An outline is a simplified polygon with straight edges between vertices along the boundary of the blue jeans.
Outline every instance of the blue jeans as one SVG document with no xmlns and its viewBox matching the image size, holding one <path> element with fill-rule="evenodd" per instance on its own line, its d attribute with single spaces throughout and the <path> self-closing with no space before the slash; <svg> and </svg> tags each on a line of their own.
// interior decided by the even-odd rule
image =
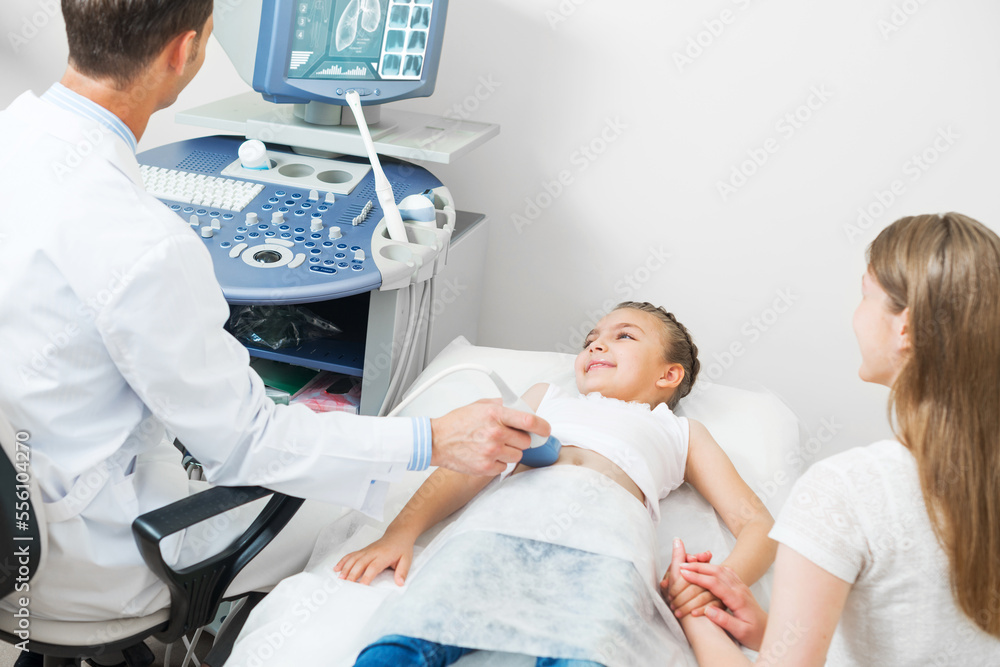
<svg viewBox="0 0 1000 667">
<path fill-rule="evenodd" d="M 391 635 L 380 639 L 363 650 L 355 663 L 355 667 L 446 667 L 474 650 L 460 647 L 450 646 L 399 635 Z M 536 667 L 603 667 L 599 663 L 579 660 L 539 657 L 536 661 Z"/>
</svg>

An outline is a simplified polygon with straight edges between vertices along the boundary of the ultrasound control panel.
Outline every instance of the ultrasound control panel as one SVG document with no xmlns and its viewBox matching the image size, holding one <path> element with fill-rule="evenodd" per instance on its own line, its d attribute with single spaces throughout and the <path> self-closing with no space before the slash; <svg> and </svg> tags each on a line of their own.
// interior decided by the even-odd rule
<svg viewBox="0 0 1000 667">
<path fill-rule="evenodd" d="M 267 146 L 271 169 L 258 171 L 242 168 L 237 153 L 244 139 L 227 135 L 188 140 L 152 149 L 138 156 L 146 189 L 179 215 L 201 237 L 212 256 L 215 273 L 230 304 L 285 304 L 313 302 L 376 290 L 390 282 L 405 285 L 428 263 L 433 264 L 441 241 L 434 223 L 408 229 L 412 243 L 398 243 L 388 239 L 369 164 L 363 158 L 343 157 L 332 160 L 300 156 L 283 147 Z M 392 186 L 397 203 L 409 195 L 422 194 L 432 201 L 440 218 L 455 212 L 446 188 L 428 171 L 412 164 L 386 161 L 382 167 Z"/>
</svg>

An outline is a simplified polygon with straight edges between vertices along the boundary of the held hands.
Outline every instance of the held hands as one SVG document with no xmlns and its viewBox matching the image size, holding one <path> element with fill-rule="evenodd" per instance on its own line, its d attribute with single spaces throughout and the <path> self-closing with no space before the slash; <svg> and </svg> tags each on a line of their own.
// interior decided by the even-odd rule
<svg viewBox="0 0 1000 667">
<path fill-rule="evenodd" d="M 683 578 L 680 567 L 689 563 L 708 563 L 712 556 L 711 552 L 705 552 L 698 554 L 686 554 L 683 544 L 679 539 L 674 539 L 673 555 L 670 567 L 660 583 L 660 593 L 678 619 L 690 614 L 696 616 L 704 615 L 709 606 L 717 607 L 721 606 L 720 600 L 711 592 Z"/>
<path fill-rule="evenodd" d="M 534 415 L 504 407 L 499 399 L 484 399 L 455 410 L 439 418 L 431 419 L 433 448 L 431 464 L 471 475 L 497 475 L 504 471 L 508 463 L 520 461 L 523 450 L 530 446 L 530 437 L 526 430 L 547 437 L 550 433 L 550 426 L 546 421 Z"/>
<path fill-rule="evenodd" d="M 362 549 L 344 556 L 334 567 L 334 571 L 340 573 L 340 578 L 369 585 L 375 577 L 387 568 L 393 568 L 395 572 L 395 583 L 402 587 L 413 559 L 413 550 L 415 539 L 397 532 L 387 531 L 383 537 Z"/>
<path fill-rule="evenodd" d="M 743 645 L 754 650 L 760 650 L 763 636 L 767 621 L 767 615 L 754 598 L 750 590 L 733 570 L 725 566 L 715 565 L 699 559 L 691 560 L 690 556 L 685 558 L 683 545 L 679 540 L 675 540 L 674 553 L 670 571 L 664 581 L 675 571 L 686 581 L 699 590 L 706 590 L 711 593 L 727 607 L 729 611 L 718 608 L 715 604 L 704 608 L 704 615 L 732 636 Z"/>
</svg>

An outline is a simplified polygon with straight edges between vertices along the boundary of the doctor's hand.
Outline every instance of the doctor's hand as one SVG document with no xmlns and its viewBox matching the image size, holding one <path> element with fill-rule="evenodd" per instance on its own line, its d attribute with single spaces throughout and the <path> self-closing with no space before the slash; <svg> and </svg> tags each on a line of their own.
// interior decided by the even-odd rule
<svg viewBox="0 0 1000 667">
<path fill-rule="evenodd" d="M 728 611 L 715 608 L 707 608 L 704 615 L 726 631 L 742 644 L 754 650 L 759 650 L 767 622 L 767 615 L 753 596 L 748 586 L 728 567 L 704 563 L 681 563 L 678 568 L 681 576 L 687 581 L 710 591 L 726 605 Z"/>
<path fill-rule="evenodd" d="M 390 529 L 378 540 L 364 548 L 344 556 L 334 567 L 334 571 L 340 573 L 340 578 L 366 585 L 370 584 L 376 576 L 386 569 L 392 567 L 395 571 L 395 583 L 400 586 L 404 583 L 413 559 L 414 537 Z"/>
<path fill-rule="evenodd" d="M 443 467 L 465 474 L 494 476 L 503 472 L 508 463 L 520 461 L 523 450 L 531 446 L 528 431 L 547 437 L 550 433 L 550 425 L 538 416 L 504 407 L 499 399 L 484 399 L 455 410 L 439 418 L 431 419 L 432 433 L 432 454 L 431 465 Z"/>
<path fill-rule="evenodd" d="M 677 618 L 682 618 L 687 615 L 698 616 L 703 615 L 711 607 L 720 607 L 721 603 L 718 597 L 710 591 L 683 578 L 681 566 L 694 563 L 707 563 L 711 558 L 711 552 L 705 552 L 698 554 L 686 554 L 683 542 L 675 538 L 670 568 L 660 583 L 661 594 Z"/>
</svg>

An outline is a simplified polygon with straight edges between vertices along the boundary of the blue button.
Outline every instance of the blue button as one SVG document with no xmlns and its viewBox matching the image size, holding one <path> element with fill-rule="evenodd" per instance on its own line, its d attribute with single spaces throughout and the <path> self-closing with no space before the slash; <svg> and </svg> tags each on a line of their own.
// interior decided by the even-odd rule
<svg viewBox="0 0 1000 667">
<path fill-rule="evenodd" d="M 277 210 L 283 213 L 286 212 L 287 212 L 290 210 L 286 207 L 281 207 Z"/>
<path fill-rule="evenodd" d="M 346 258 L 346 254 L 341 252 L 337 253 L 336 252 L 335 257 L 338 259 L 342 259 Z"/>
<path fill-rule="evenodd" d="M 292 235 L 290 233 L 286 232 L 285 232 L 280 235 L 282 237 L 280 238 L 287 239 L 292 237 Z"/>
<path fill-rule="evenodd" d="M 219 245 L 223 248 L 227 248 L 231 247 L 232 244 L 228 241 L 224 241 Z"/>
<path fill-rule="evenodd" d="M 330 241 L 326 241 L 322 243 L 324 247 L 331 247 L 335 244 L 334 243 Z"/>
<path fill-rule="evenodd" d="M 283 231 L 287 231 L 290 229 L 289 225 L 284 225 L 284 224 L 279 226 L 279 230 Z"/>
<path fill-rule="evenodd" d="M 273 206 L 270 204 L 264 204 L 261 208 L 266 211 L 272 210 Z"/>
<path fill-rule="evenodd" d="M 327 211 L 329 208 L 327 205 L 323 204 L 324 205 L 320 205 L 317 210 L 323 212 Z"/>
<path fill-rule="evenodd" d="M 268 199 L 268 203 L 274 204 L 279 203 L 280 200 L 276 197 L 272 197 Z"/>
<path fill-rule="evenodd" d="M 205 209 L 198 209 L 196 212 L 197 215 L 202 216 L 200 215 L 205 215 L 207 214 L 207 210 Z"/>
<path fill-rule="evenodd" d="M 175 212 L 180 210 L 181 208 L 181 206 L 177 204 L 174 204 L 170 206 L 171 210 L 175 211 Z"/>
<path fill-rule="evenodd" d="M 235 241 L 241 241 L 245 240 L 245 237 L 242 235 L 238 235 L 234 236 L 234 238 Z"/>
<path fill-rule="evenodd" d="M 260 230 L 265 230 L 269 229 L 269 225 L 267 224 L 259 224 L 257 228 Z"/>
<path fill-rule="evenodd" d="M 310 266 L 310 270 L 323 273 L 330 274 L 335 274 L 336 270 L 331 268 L 319 266 Z"/>
<path fill-rule="evenodd" d="M 318 212 L 316 212 L 312 214 L 313 219 L 314 218 L 321 218 L 322 216 L 322 214 Z"/>
<path fill-rule="evenodd" d="M 273 231 L 269 231 L 265 232 L 265 237 L 273 237 L 277 234 Z"/>
<path fill-rule="evenodd" d="M 223 220 L 232 220 L 235 216 L 231 213 L 227 213 L 222 215 Z"/>
<path fill-rule="evenodd" d="M 311 251 L 310 249 L 310 253 L 314 255 L 320 254 L 322 252 L 321 249 L 317 248 L 313 248 Z"/>
<path fill-rule="evenodd" d="M 297 234 L 301 234 L 305 232 L 304 228 L 300 227 L 298 227 L 294 229 Z"/>
<path fill-rule="evenodd" d="M 286 206 L 293 207 L 297 204 L 296 203 L 294 200 L 287 200 L 285 203 Z"/>
<path fill-rule="evenodd" d="M 301 242 L 305 240 L 304 237 L 300 236 L 296 236 L 294 239 L 295 242 Z"/>
<path fill-rule="evenodd" d="M 352 264 L 351 268 L 355 271 L 362 271 L 364 267 L 360 264 Z"/>
<path fill-rule="evenodd" d="M 294 215 L 299 216 L 304 216 L 305 214 L 305 212 L 301 210 L 296 210 L 294 213 Z"/>
<path fill-rule="evenodd" d="M 309 259 L 309 262 L 315 264 L 319 263 L 321 260 L 318 258 L 314 257 Z M 329 273 L 334 271 L 324 271 Z"/>
<path fill-rule="evenodd" d="M 209 216 L 215 218 L 217 218 L 221 216 L 220 212 L 214 210 L 209 212 Z"/>
<path fill-rule="evenodd" d="M 340 262 L 339 264 L 338 262 L 338 267 L 342 268 L 346 268 L 349 266 L 347 262 Z"/>
<path fill-rule="evenodd" d="M 279 190 L 275 192 L 275 196 L 278 197 L 284 197 L 286 194 L 286 192 L 282 190 Z"/>
<path fill-rule="evenodd" d="M 248 231 L 247 227 L 243 226 L 241 226 L 237 228 L 237 232 L 242 233 L 244 233 Z"/>
<path fill-rule="evenodd" d="M 304 202 L 300 205 L 302 209 L 308 209 L 312 208 L 312 204 L 308 202 Z"/>
<path fill-rule="evenodd" d="M 257 232 L 251 232 L 247 235 L 251 238 L 257 238 L 261 235 Z"/>
<path fill-rule="evenodd" d="M 326 265 L 334 265 L 337 263 L 333 260 L 325 260 L 323 263 Z"/>
<path fill-rule="evenodd" d="M 357 251 L 361 249 L 361 247 L 356 245 L 355 246 L 351 246 L 351 250 L 356 252 Z"/>
<path fill-rule="evenodd" d="M 337 245 L 337 249 L 338 248 L 342 250 L 347 249 L 348 246 L 345 243 L 341 243 Z"/>
<path fill-rule="evenodd" d="M 311 247 L 309 248 L 315 247 L 316 244 L 313 242 L 311 241 L 304 243 L 305 247 Z"/>
<path fill-rule="evenodd" d="M 319 233 L 313 233 L 311 236 L 312 239 L 321 239 L 323 235 Z"/>
<path fill-rule="evenodd" d="M 194 208 L 190 206 L 188 206 L 183 209 L 184 214 L 185 213 L 192 213 L 194 212 Z"/>
<path fill-rule="evenodd" d="M 293 193 L 291 196 L 292 199 L 300 199 L 302 198 L 302 194 L 300 193 Z"/>
</svg>

